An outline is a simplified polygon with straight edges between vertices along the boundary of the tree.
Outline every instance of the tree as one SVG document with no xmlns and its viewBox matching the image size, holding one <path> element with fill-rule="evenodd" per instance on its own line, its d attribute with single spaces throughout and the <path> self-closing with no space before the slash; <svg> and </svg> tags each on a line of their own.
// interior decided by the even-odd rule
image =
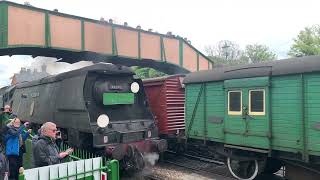
<svg viewBox="0 0 320 180">
<path fill-rule="evenodd" d="M 239 45 L 234 42 L 227 40 L 223 40 L 219 42 L 218 43 L 218 47 L 217 45 L 218 51 L 218 55 L 221 57 L 225 57 L 226 60 L 232 61 L 237 59 L 241 56 L 242 52 L 240 49 Z"/>
<path fill-rule="evenodd" d="M 239 48 L 239 45 L 234 42 L 226 40 L 225 40 L 218 42 L 216 46 L 206 46 L 205 49 L 205 53 L 206 51 L 208 57 L 214 62 L 214 67 L 217 67 L 233 65 L 245 64 L 261 62 L 275 60 L 277 56 L 271 51 L 269 49 L 266 45 L 256 44 L 251 45 L 247 45 L 244 51 Z"/>
<path fill-rule="evenodd" d="M 301 31 L 300 32 L 297 37 L 297 38 L 294 39 L 294 44 L 292 45 L 288 54 L 290 56 L 296 57 L 314 55 L 320 55 L 320 25 L 314 25 L 310 27 L 305 27 L 305 29 Z"/>
<path fill-rule="evenodd" d="M 156 70 L 152 68 L 145 67 L 133 66 L 132 68 L 133 70 L 139 78 L 143 79 L 150 78 L 159 77 L 167 75 L 167 74 L 164 73 Z"/>
<path fill-rule="evenodd" d="M 226 60 L 234 60 L 240 57 L 242 52 L 241 51 L 239 47 L 239 45 L 234 42 L 227 40 L 221 40 L 223 41 L 219 41 L 216 46 L 207 46 L 206 45 L 205 50 L 208 55 L 208 56 L 224 58 Z"/>
<path fill-rule="evenodd" d="M 205 51 L 210 59 L 213 60 L 215 68 L 216 67 L 230 65 L 243 64 L 248 62 L 246 57 L 243 55 L 243 51 L 242 51 L 237 43 L 227 40 L 223 40 L 218 42 L 216 46 L 207 46 L 205 47 Z"/>
<path fill-rule="evenodd" d="M 266 45 L 256 44 L 252 44 L 254 45 L 247 45 L 245 49 L 245 55 L 248 59 L 250 63 L 255 63 L 268 61 L 275 60 L 277 56 L 272 52 L 269 49 Z"/>
</svg>

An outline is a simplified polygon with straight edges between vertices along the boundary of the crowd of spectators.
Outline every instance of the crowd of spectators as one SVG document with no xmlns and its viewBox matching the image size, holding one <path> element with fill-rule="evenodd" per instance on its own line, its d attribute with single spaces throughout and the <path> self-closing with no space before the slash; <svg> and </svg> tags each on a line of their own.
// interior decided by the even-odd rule
<svg viewBox="0 0 320 180">
<path fill-rule="evenodd" d="M 20 119 L 15 115 L 13 114 L 10 106 L 6 105 L 2 110 L 0 117 L 0 134 L 1 132 L 0 141 L 0 180 L 18 180 L 19 174 L 19 170 L 23 165 L 23 154 L 26 153 L 25 141 L 33 131 L 29 127 L 29 123 L 27 122 L 22 123 Z M 33 133 L 32 144 L 33 163 L 33 167 L 39 167 L 51 165 L 60 163 L 62 159 L 66 157 L 74 151 L 71 148 L 63 152 L 59 152 L 59 149 L 55 141 L 57 136 L 57 132 L 58 130 L 55 123 L 50 122 L 46 122 L 40 128 L 37 133 Z"/>
</svg>

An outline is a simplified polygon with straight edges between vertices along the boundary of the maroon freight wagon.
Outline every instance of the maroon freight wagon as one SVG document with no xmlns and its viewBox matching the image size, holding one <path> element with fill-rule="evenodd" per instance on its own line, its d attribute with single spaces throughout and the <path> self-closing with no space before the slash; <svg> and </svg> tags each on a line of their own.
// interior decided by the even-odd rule
<svg viewBox="0 0 320 180">
<path fill-rule="evenodd" d="M 144 87 L 148 100 L 150 106 L 159 128 L 159 135 L 164 136 L 172 136 L 183 135 L 185 127 L 184 104 L 185 100 L 184 87 L 182 83 L 185 75 L 173 75 L 171 76 L 167 76 L 155 78 L 147 79 L 143 80 Z"/>
</svg>

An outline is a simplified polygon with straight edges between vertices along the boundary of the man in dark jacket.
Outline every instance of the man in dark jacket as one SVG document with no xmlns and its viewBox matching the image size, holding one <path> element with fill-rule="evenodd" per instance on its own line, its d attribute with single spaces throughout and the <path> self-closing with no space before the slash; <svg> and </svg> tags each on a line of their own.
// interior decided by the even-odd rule
<svg viewBox="0 0 320 180">
<path fill-rule="evenodd" d="M 33 150 L 34 162 L 36 167 L 39 167 L 51 165 L 60 163 L 60 160 L 64 158 L 70 154 L 73 150 L 71 149 L 66 150 L 65 152 L 60 152 L 59 154 L 58 148 L 55 142 L 56 136 L 57 128 L 55 124 L 51 122 L 47 122 L 41 126 L 41 135 L 35 145 Z"/>
<path fill-rule="evenodd" d="M 3 153 L 1 152 L 0 155 L 0 178 L 1 180 L 5 179 L 6 175 L 8 179 L 9 168 L 9 164 L 7 159 Z M 1 151 L 3 150 L 0 150 L 0 152 Z"/>
</svg>

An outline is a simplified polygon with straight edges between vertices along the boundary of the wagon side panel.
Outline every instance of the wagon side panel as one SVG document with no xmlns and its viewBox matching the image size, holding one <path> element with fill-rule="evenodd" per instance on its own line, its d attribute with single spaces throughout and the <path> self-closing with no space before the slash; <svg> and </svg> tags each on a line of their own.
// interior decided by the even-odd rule
<svg viewBox="0 0 320 180">
<path fill-rule="evenodd" d="M 224 93 L 223 84 L 222 82 L 216 82 L 212 83 L 207 83 L 206 88 L 206 111 L 207 131 L 208 139 L 220 142 L 222 142 L 224 137 L 223 128 L 223 124 L 225 112 L 225 97 Z"/>
<path fill-rule="evenodd" d="M 302 87 L 300 75 L 292 75 L 290 76 L 273 77 L 271 86 L 272 88 L 272 95 L 271 99 L 272 105 L 272 141 L 273 149 L 277 150 L 281 150 L 293 152 L 297 152 L 302 149 L 303 144 L 302 133 L 302 112 L 301 108 L 302 104 Z"/>
<path fill-rule="evenodd" d="M 204 90 L 202 88 L 203 84 L 188 84 L 186 87 L 186 101 L 185 105 L 186 113 L 186 132 L 188 137 L 202 139 L 204 135 L 204 124 L 203 126 L 204 120 L 204 110 L 203 105 L 204 107 L 203 100 L 204 100 L 202 91 Z"/>
<path fill-rule="evenodd" d="M 305 124 L 307 140 L 306 138 L 307 144 L 307 149 L 311 155 L 320 155 L 320 139 L 319 141 L 320 133 L 320 74 L 318 73 L 314 74 L 306 75 L 304 79 L 305 92 L 305 116 L 306 126 Z"/>
</svg>

